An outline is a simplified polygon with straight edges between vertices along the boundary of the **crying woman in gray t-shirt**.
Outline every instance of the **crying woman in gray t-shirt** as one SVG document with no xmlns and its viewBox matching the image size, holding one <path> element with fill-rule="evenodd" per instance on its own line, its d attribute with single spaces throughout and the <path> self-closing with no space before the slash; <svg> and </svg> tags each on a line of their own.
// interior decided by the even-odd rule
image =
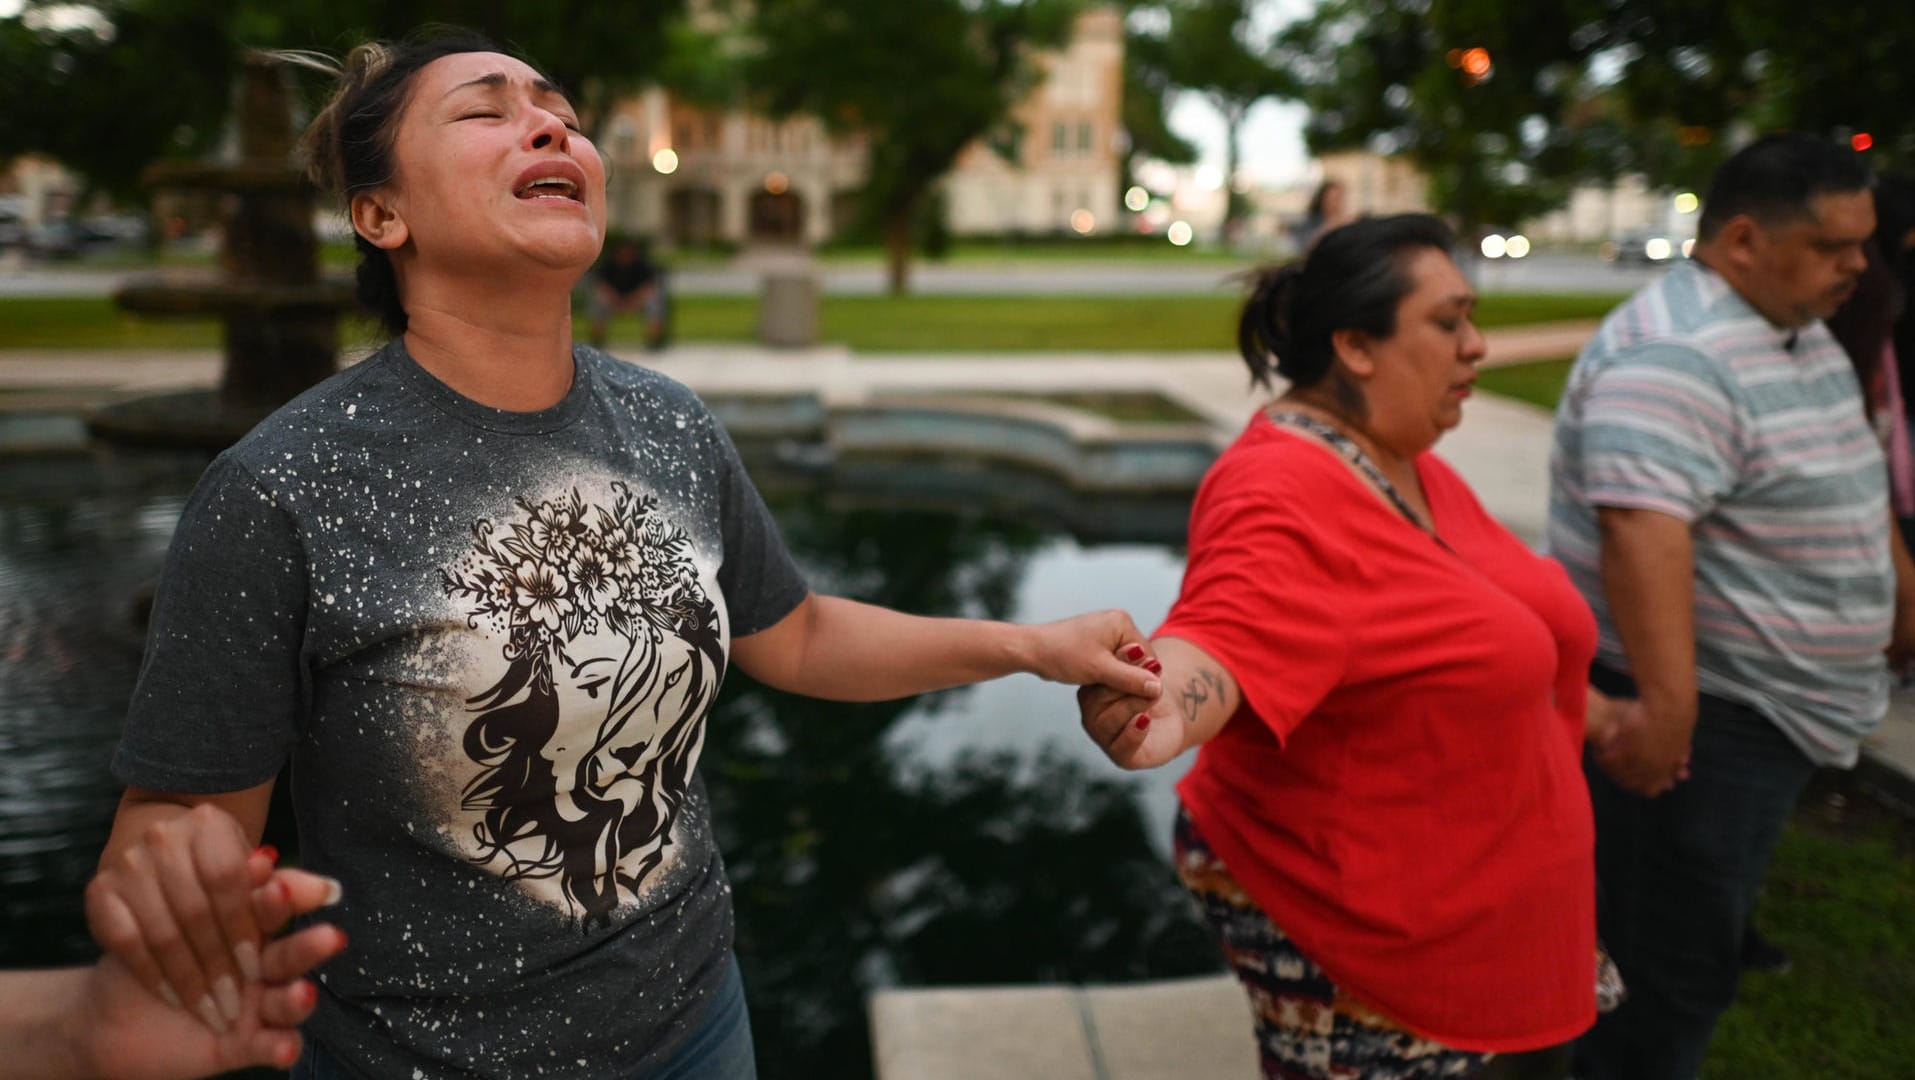
<svg viewBox="0 0 1915 1080">
<path fill-rule="evenodd" d="M 94 933 L 152 989 L 220 1029 L 257 990 L 259 937 L 235 883 L 262 829 L 274 778 L 289 758 L 305 864 L 345 884 L 336 919 L 352 946 L 326 969 L 298 1076 L 751 1075 L 751 1044 L 731 951 L 731 905 L 697 770 L 708 709 L 731 662 L 772 687 L 834 700 L 882 700 L 1017 672 L 1151 696 L 1159 689 L 1130 620 L 1112 611 L 1039 627 L 922 618 L 809 592 L 729 440 L 694 394 L 668 379 L 571 343 L 569 292 L 598 255 L 605 228 L 605 168 L 562 93 L 528 64 L 462 33 L 353 51 L 306 141 L 317 180 L 346 198 L 361 258 L 360 291 L 393 335 L 383 350 L 284 407 L 213 464 L 190 500 L 167 559 L 142 672 L 115 767 L 128 788 L 88 903 Z"/>
</svg>

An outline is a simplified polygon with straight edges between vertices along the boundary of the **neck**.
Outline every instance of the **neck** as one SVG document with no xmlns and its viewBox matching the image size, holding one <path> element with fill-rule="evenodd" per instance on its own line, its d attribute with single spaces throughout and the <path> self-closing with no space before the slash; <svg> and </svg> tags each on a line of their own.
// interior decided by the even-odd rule
<svg viewBox="0 0 1915 1080">
<path fill-rule="evenodd" d="M 1361 418 L 1353 417 L 1338 407 L 1336 402 L 1308 392 L 1293 392 L 1283 396 L 1277 404 L 1279 408 L 1301 408 L 1331 423 L 1354 441 L 1385 475 L 1400 486 L 1415 475 L 1413 463 L 1415 452 L 1405 453 L 1371 432 Z"/>
<path fill-rule="evenodd" d="M 427 371 L 465 397 L 494 408 L 522 412 L 538 411 L 556 405 L 568 392 L 573 381 L 572 332 L 568 294 L 533 307 L 520 297 L 473 298 L 423 290 L 424 295 L 407 295 L 408 327 L 404 339 L 409 354 Z"/>
<path fill-rule="evenodd" d="M 1692 253 L 1692 261 L 1698 263 L 1723 280 L 1753 309 L 1778 330 L 1788 331 L 1799 329 L 1801 324 L 1784 313 L 1772 312 L 1751 288 L 1752 282 L 1748 276 L 1740 271 L 1731 260 L 1725 258 L 1710 245 L 1698 243 Z"/>
</svg>

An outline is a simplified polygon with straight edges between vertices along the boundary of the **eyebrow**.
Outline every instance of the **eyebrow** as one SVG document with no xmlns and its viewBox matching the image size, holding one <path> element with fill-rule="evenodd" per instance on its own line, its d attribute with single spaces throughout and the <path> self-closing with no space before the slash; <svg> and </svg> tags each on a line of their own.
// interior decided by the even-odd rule
<svg viewBox="0 0 1915 1080">
<path fill-rule="evenodd" d="M 509 85 L 511 80 L 502 72 L 493 72 L 460 84 L 450 89 L 444 97 L 448 97 L 462 90 L 476 86 L 481 86 L 494 90 L 503 89 Z M 536 93 L 558 96 L 569 100 L 562 89 L 545 77 L 538 77 L 531 81 L 531 86 Z"/>
</svg>

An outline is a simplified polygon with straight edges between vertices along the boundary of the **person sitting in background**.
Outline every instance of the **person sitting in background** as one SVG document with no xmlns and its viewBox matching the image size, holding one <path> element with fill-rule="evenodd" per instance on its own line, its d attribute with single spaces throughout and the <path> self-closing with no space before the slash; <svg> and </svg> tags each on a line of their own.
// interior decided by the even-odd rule
<svg viewBox="0 0 1915 1080">
<path fill-rule="evenodd" d="M 328 924 L 314 924 L 266 946 L 259 959 L 261 983 L 249 988 L 241 1000 L 238 1019 L 221 1034 L 145 988 L 129 967 L 111 955 L 89 967 L 0 973 L 0 1080 L 60 1080 L 85 1077 L 112 1080 L 185 1080 L 255 1065 L 289 1068 L 301 1052 L 297 1027 L 316 1007 L 316 988 L 303 976 L 345 948 L 345 935 Z M 272 934 L 294 917 L 336 902 L 340 893 L 337 881 L 295 869 L 273 870 L 271 855 L 263 848 L 245 861 L 243 882 L 260 930 Z"/>
<path fill-rule="evenodd" d="M 1453 261 L 1453 234 L 1429 215 L 1403 215 L 1362 220 L 1326 233 L 1303 261 L 1264 273 L 1240 320 L 1240 349 L 1256 383 L 1290 382 L 1210 469 L 1192 507 L 1187 568 L 1179 598 L 1153 640 L 1164 693 L 1154 702 L 1094 686 L 1078 693 L 1085 729 L 1122 768 L 1156 767 L 1198 746 L 1197 762 L 1179 788 L 1175 867 L 1251 999 L 1264 1076 L 1273 1080 L 1333 1076 L 1357 1080 L 1479 1076 L 1494 1054 L 1525 1057 L 1524 1071 L 1561 1072 L 1569 1042 L 1596 1019 L 1598 979 L 1592 817 L 1578 762 L 1585 737 L 1605 739 L 1613 710 L 1586 685 L 1597 626 L 1565 573 L 1492 518 L 1432 445 L 1461 419 L 1486 343 L 1471 320 L 1476 297 Z"/>
<path fill-rule="evenodd" d="M 616 243 L 610 257 L 594 270 L 591 280 L 590 312 L 592 327 L 592 345 L 602 349 L 606 345 L 610 321 L 621 313 L 637 313 L 644 326 L 645 348 L 655 350 L 664 347 L 669 337 L 668 318 L 669 309 L 663 273 L 651 260 L 643 241 L 627 239 Z"/>
</svg>

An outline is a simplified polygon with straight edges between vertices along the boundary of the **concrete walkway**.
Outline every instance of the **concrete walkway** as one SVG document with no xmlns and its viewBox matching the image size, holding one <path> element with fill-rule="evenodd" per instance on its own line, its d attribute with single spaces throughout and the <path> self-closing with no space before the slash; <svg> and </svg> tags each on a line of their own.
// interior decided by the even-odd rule
<svg viewBox="0 0 1915 1080">
<path fill-rule="evenodd" d="M 965 1077 L 1139 1080 L 1254 1077 L 1257 1067 L 1246 1001 L 1232 978 L 1222 976 L 1130 986 L 896 989 L 875 994 L 871 1006 L 878 1080 L 944 1080 Z M 853 354 L 835 346 L 793 351 L 690 344 L 657 355 L 629 355 L 711 396 L 730 393 L 815 395 L 829 405 L 848 405 L 906 395 L 1141 391 L 1161 394 L 1207 420 L 1220 446 L 1241 428 L 1257 404 L 1240 361 L 1226 353 Z M 1551 416 L 1532 405 L 1481 394 L 1466 404 L 1466 419 L 1439 447 L 1492 513 L 1532 544 L 1543 538 Z M 213 352 L 0 351 L 0 413 L 67 409 L 124 395 L 211 385 L 217 380 L 220 359 Z M 1890 718 L 1865 751 L 1863 769 L 1868 782 L 1915 808 L 1915 695 L 1897 694 Z M 1571 356 L 1594 329 L 1594 323 L 1573 323 L 1491 332 L 1487 364 Z"/>
</svg>

